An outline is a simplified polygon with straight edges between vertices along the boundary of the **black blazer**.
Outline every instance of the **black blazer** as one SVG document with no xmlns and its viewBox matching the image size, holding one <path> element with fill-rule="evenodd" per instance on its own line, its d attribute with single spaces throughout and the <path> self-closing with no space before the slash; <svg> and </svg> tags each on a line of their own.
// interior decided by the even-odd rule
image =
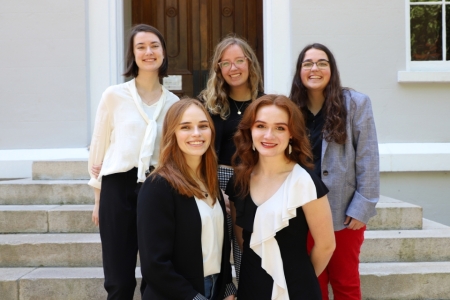
<svg viewBox="0 0 450 300">
<path fill-rule="evenodd" d="M 147 285 L 142 299 L 192 300 L 199 293 L 204 295 L 204 284 L 203 263 L 201 239 L 201 218 L 194 197 L 187 197 L 179 194 L 163 177 L 154 174 L 148 177 L 140 189 L 137 207 L 137 221 L 138 241 L 142 275 Z M 226 285 L 232 282 L 230 259 L 230 241 L 226 224 L 226 215 L 224 202 L 221 193 L 219 201 L 224 214 L 224 237 L 222 255 L 221 272 L 218 280 L 219 288 L 219 295 L 224 295 Z"/>
</svg>

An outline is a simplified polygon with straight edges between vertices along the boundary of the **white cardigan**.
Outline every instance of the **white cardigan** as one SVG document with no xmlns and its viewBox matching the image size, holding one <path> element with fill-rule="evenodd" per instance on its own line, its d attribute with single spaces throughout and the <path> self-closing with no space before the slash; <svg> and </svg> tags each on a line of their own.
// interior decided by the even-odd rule
<svg viewBox="0 0 450 300">
<path fill-rule="evenodd" d="M 128 171 L 134 167 L 138 167 L 138 181 L 145 181 L 142 177 L 145 172 L 142 161 L 147 162 L 147 166 L 156 166 L 158 162 L 163 120 L 170 106 L 180 99 L 177 96 L 162 86 L 163 93 L 158 101 L 161 105 L 161 111 L 157 108 L 155 113 L 157 130 L 152 133 L 156 136 L 153 143 L 149 142 L 149 125 L 148 121 L 152 122 L 152 118 L 144 119 L 145 113 L 142 108 L 142 102 L 136 90 L 134 79 L 128 82 L 108 87 L 103 94 L 97 111 L 90 149 L 88 164 L 88 170 L 91 176 L 89 185 L 101 189 L 101 176 Z M 91 166 L 103 164 L 97 180 L 91 173 Z M 136 103 L 141 106 L 141 110 L 137 107 Z"/>
</svg>

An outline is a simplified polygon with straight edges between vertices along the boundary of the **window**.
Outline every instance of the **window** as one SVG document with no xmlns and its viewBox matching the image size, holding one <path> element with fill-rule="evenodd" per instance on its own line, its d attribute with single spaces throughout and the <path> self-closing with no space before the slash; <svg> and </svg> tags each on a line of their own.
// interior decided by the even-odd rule
<svg viewBox="0 0 450 300">
<path fill-rule="evenodd" d="M 407 56 L 410 71 L 450 71 L 450 0 L 407 0 L 409 15 L 409 39 L 407 48 L 409 52 Z"/>
</svg>

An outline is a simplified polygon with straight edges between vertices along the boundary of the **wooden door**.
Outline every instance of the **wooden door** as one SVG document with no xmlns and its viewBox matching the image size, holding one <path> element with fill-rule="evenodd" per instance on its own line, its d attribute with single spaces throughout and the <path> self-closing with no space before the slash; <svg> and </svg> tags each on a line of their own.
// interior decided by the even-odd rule
<svg viewBox="0 0 450 300">
<path fill-rule="evenodd" d="M 159 29 L 165 37 L 169 61 L 169 75 L 182 75 L 182 90 L 172 90 L 179 96 L 187 95 L 195 98 L 205 86 L 215 45 L 225 36 L 234 33 L 247 40 L 256 53 L 262 68 L 263 68 L 263 51 L 262 0 L 132 0 L 132 24 L 146 23 Z"/>
</svg>

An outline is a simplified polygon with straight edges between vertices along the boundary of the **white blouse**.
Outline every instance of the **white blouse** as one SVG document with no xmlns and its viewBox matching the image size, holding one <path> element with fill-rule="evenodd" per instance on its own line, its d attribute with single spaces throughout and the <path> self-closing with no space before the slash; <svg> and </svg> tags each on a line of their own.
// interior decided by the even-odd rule
<svg viewBox="0 0 450 300">
<path fill-rule="evenodd" d="M 194 197 L 201 217 L 202 227 L 201 238 L 202 244 L 203 264 L 204 276 L 220 273 L 221 269 L 221 264 L 224 232 L 224 218 L 222 209 L 218 200 L 217 199 L 213 207 L 211 207 L 204 201 Z"/>
<path fill-rule="evenodd" d="M 253 231 L 250 241 L 250 247 L 261 259 L 262 268 L 273 278 L 274 282 L 272 292 L 272 299 L 283 300 L 289 300 L 289 298 L 280 249 L 275 237 L 276 233 L 289 225 L 289 220 L 296 217 L 296 209 L 312 201 L 317 199 L 317 193 L 315 185 L 310 175 L 300 166 L 296 164 L 293 169 L 279 189 L 266 201 L 259 206 L 256 212 L 253 227 Z"/>
<path fill-rule="evenodd" d="M 147 116 L 142 106 L 142 101 L 137 92 L 134 79 L 128 82 L 108 87 L 103 94 L 97 111 L 90 149 L 88 164 L 88 171 L 92 175 L 88 185 L 101 189 L 101 176 L 128 171 L 134 167 L 138 167 L 138 182 L 143 182 L 145 178 L 145 172 L 150 165 L 156 166 L 158 162 L 163 121 L 168 109 L 180 98 L 162 86 L 162 94 L 151 119 Z M 102 164 L 101 172 L 96 180 L 91 172 L 91 167 L 95 164 Z"/>
</svg>

